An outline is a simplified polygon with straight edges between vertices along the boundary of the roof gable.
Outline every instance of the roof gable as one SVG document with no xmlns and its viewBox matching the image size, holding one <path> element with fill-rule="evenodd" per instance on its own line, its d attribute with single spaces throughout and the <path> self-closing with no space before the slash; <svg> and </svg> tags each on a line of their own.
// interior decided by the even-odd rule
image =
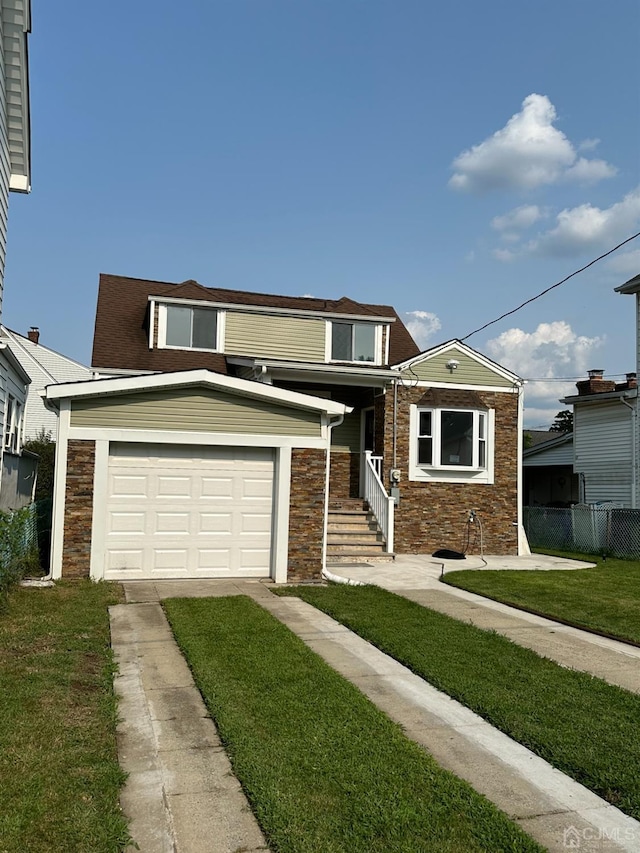
<svg viewBox="0 0 640 853">
<path fill-rule="evenodd" d="M 461 385 L 495 386 L 509 388 L 521 384 L 522 380 L 515 374 L 458 340 L 454 339 L 425 351 L 401 363 L 393 366 L 409 378 L 417 379 L 422 381 Z"/>
</svg>

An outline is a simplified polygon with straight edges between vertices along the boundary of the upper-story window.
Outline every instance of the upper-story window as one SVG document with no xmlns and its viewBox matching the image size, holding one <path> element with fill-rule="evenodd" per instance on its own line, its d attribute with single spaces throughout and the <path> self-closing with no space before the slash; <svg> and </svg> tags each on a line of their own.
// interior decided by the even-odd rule
<svg viewBox="0 0 640 853">
<path fill-rule="evenodd" d="M 18 453 L 20 448 L 20 436 L 22 421 L 22 408 L 19 402 L 16 401 L 13 396 L 9 395 L 7 399 L 5 415 L 4 436 L 4 447 L 6 451 L 13 453 Z"/>
<path fill-rule="evenodd" d="M 218 350 L 218 311 L 213 309 L 172 304 L 160 305 L 158 337 L 158 345 L 162 347 L 170 347 L 183 349 Z"/>
<path fill-rule="evenodd" d="M 377 362 L 376 354 L 377 342 L 376 325 L 368 323 L 331 321 L 331 357 L 332 361 L 355 362 L 368 362 L 373 363 Z"/>
</svg>

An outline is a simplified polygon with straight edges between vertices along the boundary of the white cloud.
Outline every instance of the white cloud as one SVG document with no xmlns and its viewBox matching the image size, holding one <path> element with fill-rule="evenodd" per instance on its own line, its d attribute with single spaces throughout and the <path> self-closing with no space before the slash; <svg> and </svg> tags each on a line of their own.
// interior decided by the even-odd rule
<svg viewBox="0 0 640 853">
<path fill-rule="evenodd" d="M 640 186 L 626 195 L 623 200 L 603 210 L 588 203 L 561 211 L 556 218 L 557 226 L 528 243 L 526 253 L 547 256 L 569 256 L 582 253 L 590 249 L 606 248 L 627 237 L 640 226 Z"/>
<path fill-rule="evenodd" d="M 517 207 L 503 215 L 494 217 L 491 221 L 491 227 L 498 231 L 506 231 L 523 230 L 529 227 L 545 215 L 545 211 L 536 205 L 524 205 Z"/>
<path fill-rule="evenodd" d="M 569 180 L 573 180 L 583 184 L 592 184 L 609 177 L 613 177 L 617 173 L 617 169 L 613 166 L 605 161 L 600 159 L 589 160 L 581 156 L 564 174 L 564 179 Z"/>
<path fill-rule="evenodd" d="M 601 160 L 591 161 L 578 157 L 576 149 L 564 133 L 553 126 L 557 116 L 555 108 L 547 96 L 533 93 L 524 99 L 521 111 L 512 116 L 505 126 L 477 145 L 461 153 L 453 162 L 454 173 L 449 182 L 450 187 L 459 190 L 479 193 L 502 189 L 531 189 L 564 179 L 591 182 L 615 174 L 615 168 Z"/>
<path fill-rule="evenodd" d="M 601 140 L 597 138 L 587 138 L 581 142 L 578 146 L 578 150 L 583 151 L 596 149 L 595 148 L 599 145 Z"/>
<path fill-rule="evenodd" d="M 542 381 L 529 382 L 525 388 L 525 403 L 529 409 L 530 400 L 540 409 L 554 409 L 554 415 L 559 409 L 558 399 L 575 392 L 575 381 L 557 381 L 564 377 L 585 376 L 587 370 L 594 366 L 591 362 L 594 352 L 604 343 L 605 337 L 589 337 L 577 335 L 566 321 L 554 321 L 540 324 L 534 332 L 529 333 L 517 328 L 511 328 L 487 343 L 487 353 L 494 359 L 523 378 Z"/>
<path fill-rule="evenodd" d="M 622 277 L 630 278 L 640 274 L 640 248 L 628 251 L 624 251 L 612 256 L 608 262 L 608 267 L 614 272 Z"/>
<path fill-rule="evenodd" d="M 418 310 L 415 311 L 405 312 L 405 317 L 412 318 L 405 321 L 405 325 L 413 338 L 421 349 L 426 349 L 428 341 L 432 336 L 436 332 L 441 329 L 441 323 L 438 317 L 434 313 Z"/>
<path fill-rule="evenodd" d="M 518 253 L 512 250 L 508 249 L 497 248 L 492 250 L 492 254 L 495 259 L 501 262 L 506 263 L 511 261 L 515 259 L 518 255 Z"/>
</svg>

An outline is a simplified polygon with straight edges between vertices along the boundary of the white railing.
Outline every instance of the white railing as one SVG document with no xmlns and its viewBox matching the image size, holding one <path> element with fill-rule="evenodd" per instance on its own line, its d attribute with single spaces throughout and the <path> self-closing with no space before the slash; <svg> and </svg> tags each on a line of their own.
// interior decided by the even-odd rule
<svg viewBox="0 0 640 853">
<path fill-rule="evenodd" d="M 393 552 L 394 512 L 394 499 L 387 494 L 380 475 L 382 462 L 382 457 L 373 457 L 370 451 L 365 451 L 364 472 L 364 499 L 368 504 L 385 538 L 387 552 Z"/>
</svg>

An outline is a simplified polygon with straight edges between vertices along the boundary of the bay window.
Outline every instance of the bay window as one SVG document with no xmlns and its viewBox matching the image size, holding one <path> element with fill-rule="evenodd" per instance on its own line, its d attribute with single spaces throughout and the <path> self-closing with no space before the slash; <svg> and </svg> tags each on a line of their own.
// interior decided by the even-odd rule
<svg viewBox="0 0 640 853">
<path fill-rule="evenodd" d="M 411 406 L 411 446 L 410 479 L 460 481 L 475 480 L 486 483 L 492 480 L 492 449 L 490 445 L 490 433 L 493 424 L 492 411 L 450 408 L 425 408 Z"/>
</svg>

